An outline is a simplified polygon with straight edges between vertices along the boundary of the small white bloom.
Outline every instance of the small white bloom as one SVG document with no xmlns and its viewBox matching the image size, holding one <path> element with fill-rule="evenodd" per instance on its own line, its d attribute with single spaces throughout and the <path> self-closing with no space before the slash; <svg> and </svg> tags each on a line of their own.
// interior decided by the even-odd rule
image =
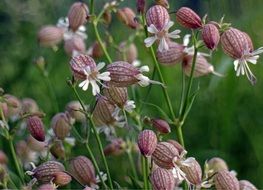
<svg viewBox="0 0 263 190">
<path fill-rule="evenodd" d="M 63 18 L 64 17 L 60 18 L 59 19 L 57 23 L 57 27 L 61 28 L 62 30 L 63 28 L 64 34 L 63 36 L 64 40 L 72 39 L 75 35 L 82 38 L 83 39 L 87 39 L 86 29 L 85 26 L 81 25 L 74 33 L 73 31 L 69 29 L 69 21 L 67 17 Z"/>
<path fill-rule="evenodd" d="M 153 34 L 153 36 L 151 36 L 145 39 L 144 42 L 146 46 L 146 47 L 150 47 L 156 40 L 160 40 L 159 41 L 158 51 L 162 52 L 169 49 L 167 42 L 168 38 L 171 38 L 176 39 L 181 37 L 178 35 L 180 32 L 180 30 L 176 30 L 170 33 L 168 32 L 170 28 L 174 25 L 174 22 L 170 21 L 169 21 L 162 30 L 159 31 L 152 23 L 147 29 L 149 33 Z"/>
<path fill-rule="evenodd" d="M 134 111 L 132 110 L 136 108 L 135 102 L 132 100 L 127 100 L 124 106 L 124 110 L 125 110 L 130 113 L 130 112 Z"/>
<path fill-rule="evenodd" d="M 188 47 L 189 43 L 190 43 L 190 39 L 191 35 L 190 34 L 186 34 L 183 39 L 183 45 L 185 46 L 184 53 L 188 54 L 189 55 L 194 55 L 194 46 L 192 46 Z M 210 55 L 206 53 L 201 52 L 197 52 L 197 55 L 205 56 L 206 57 L 210 57 Z"/>
<path fill-rule="evenodd" d="M 85 68 L 84 73 L 86 76 L 86 80 L 82 81 L 79 85 L 79 87 L 81 87 L 85 92 L 88 88 L 90 83 L 92 87 L 92 93 L 94 96 L 100 93 L 100 88 L 97 83 L 97 82 L 101 84 L 100 80 L 105 81 L 109 81 L 111 80 L 110 76 L 110 72 L 106 72 L 100 73 L 99 70 L 100 70 L 106 65 L 104 64 L 106 63 L 102 62 L 98 64 L 95 69 L 91 70 L 90 67 Z"/>
<path fill-rule="evenodd" d="M 251 63 L 255 65 L 257 62 L 258 57 L 259 59 L 259 54 L 263 53 L 263 47 L 261 47 L 256 50 L 252 52 L 249 51 L 249 47 L 246 47 L 242 57 L 240 59 L 236 59 L 234 62 L 234 68 L 236 72 L 236 76 L 240 76 L 240 74 L 242 75 L 246 75 L 248 79 L 252 84 L 253 86 L 256 82 L 256 78 L 250 69 L 248 65 L 248 63 Z"/>
</svg>

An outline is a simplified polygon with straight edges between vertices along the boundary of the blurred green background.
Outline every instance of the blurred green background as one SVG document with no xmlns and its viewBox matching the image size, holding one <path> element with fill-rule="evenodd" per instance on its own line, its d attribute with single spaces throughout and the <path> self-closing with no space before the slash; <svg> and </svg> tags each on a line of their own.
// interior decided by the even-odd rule
<svg viewBox="0 0 263 190">
<path fill-rule="evenodd" d="M 189 155 L 193 156 L 203 164 L 205 160 L 215 156 L 219 156 L 226 160 L 230 168 L 236 171 L 239 179 L 247 179 L 254 183 L 258 188 L 263 188 L 263 98 L 262 94 L 263 84 L 263 59 L 260 58 L 257 65 L 251 67 L 258 80 L 256 86 L 251 86 L 246 77 L 236 77 L 231 59 L 224 55 L 220 47 L 214 52 L 211 62 L 217 71 L 225 74 L 225 77 L 219 78 L 212 75 L 196 79 L 194 83 L 194 88 L 199 84 L 201 89 L 183 129 L 185 142 Z M 69 8 L 73 1 L 67 0 L 0 0 L 0 85 L 5 91 L 18 97 L 32 97 L 37 101 L 42 110 L 50 116 L 55 115 L 54 104 L 50 99 L 50 93 L 44 79 L 34 64 L 35 59 L 39 56 L 43 55 L 47 63 L 51 81 L 54 87 L 60 110 L 63 111 L 67 102 L 75 98 L 65 80 L 70 77 L 69 62 L 70 58 L 65 54 L 62 43 L 56 53 L 52 49 L 42 48 L 37 45 L 37 32 L 41 26 L 49 24 L 56 24 L 58 18 L 66 16 Z M 201 17 L 207 13 L 209 18 L 218 21 L 224 14 L 226 22 L 230 22 L 234 26 L 248 33 L 253 40 L 256 49 L 263 44 L 263 0 L 202 0 L 198 1 L 190 0 L 172 0 L 170 4 L 170 10 L 174 11 L 183 6 L 191 6 Z M 180 65 L 168 68 L 162 67 L 174 108 L 177 111 L 180 98 L 181 80 L 181 70 Z M 113 13 L 113 22 L 108 28 L 117 43 L 127 39 L 127 35 L 135 32 L 119 22 Z M 110 167 L 114 172 L 113 177 L 120 180 L 125 172 L 120 170 L 120 166 L 127 169 L 128 165 L 125 156 L 117 158 L 113 157 L 109 158 L 110 162 Z M 150 102 L 158 105 L 168 112 L 159 86 L 155 85 L 152 90 L 149 98 Z M 136 44 L 139 50 L 139 58 L 143 64 L 153 65 L 151 57 L 144 47 L 141 40 L 136 40 Z M 88 39 L 86 42 L 87 48 L 93 43 L 95 38 L 91 26 L 87 24 Z M 151 107 L 146 106 L 142 114 L 159 117 L 159 113 Z M 135 0 L 126 0 L 120 5 L 132 7 L 135 11 Z M 95 0 L 96 12 L 101 9 L 106 0 Z M 85 100 L 90 103 L 91 98 L 90 94 L 82 93 Z M 139 88 L 142 97 L 148 89 Z M 113 48 L 109 48 L 111 55 L 115 56 Z M 104 28 L 100 28 L 104 39 Z M 175 137 L 175 130 L 169 137 Z M 148 6 L 154 2 L 147 0 Z M 183 30 L 182 35 L 190 31 Z M 175 19 L 173 14 L 171 19 Z"/>
</svg>

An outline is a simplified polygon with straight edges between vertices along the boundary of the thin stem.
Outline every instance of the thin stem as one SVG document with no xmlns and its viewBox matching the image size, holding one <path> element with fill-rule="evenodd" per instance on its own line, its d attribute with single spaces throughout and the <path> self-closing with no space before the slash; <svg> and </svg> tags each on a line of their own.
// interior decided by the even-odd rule
<svg viewBox="0 0 263 190">
<path fill-rule="evenodd" d="M 139 179 L 137 174 L 136 169 L 132 155 L 131 151 L 129 149 L 127 152 L 128 157 L 131 167 L 133 175 L 137 181 Z"/>
<path fill-rule="evenodd" d="M 97 172 L 102 183 L 105 189 L 107 189 L 107 186 L 104 181 L 100 173 L 100 170 L 97 163 L 93 153 L 92 152 L 88 144 L 89 143 L 85 143 L 85 145 L 87 149 L 91 159 Z"/>
<path fill-rule="evenodd" d="M 183 68 L 183 64 L 181 68 L 182 68 L 182 85 L 181 96 L 180 101 L 179 116 L 180 116 L 182 112 L 184 99 L 185 99 L 185 76 Z"/>
<path fill-rule="evenodd" d="M 99 150 L 103 160 L 104 165 L 106 169 L 106 171 L 109 181 L 111 189 L 113 189 L 113 185 L 111 177 L 109 170 L 109 169 L 105 155 L 103 149 L 101 141 L 99 136 L 95 127 L 94 121 L 93 121 L 92 117 L 89 117 L 91 124 L 92 129 L 95 135 L 95 137 L 99 146 Z"/>
<path fill-rule="evenodd" d="M 90 0 L 90 6 L 91 10 L 90 13 L 91 15 L 94 14 L 94 0 Z"/>
<path fill-rule="evenodd" d="M 143 177 L 144 185 L 144 189 L 149 189 L 148 184 L 148 179 L 147 173 L 146 169 L 147 171 L 146 166 L 147 168 L 146 163 L 146 159 L 143 155 L 141 159 L 142 165 Z"/>
</svg>

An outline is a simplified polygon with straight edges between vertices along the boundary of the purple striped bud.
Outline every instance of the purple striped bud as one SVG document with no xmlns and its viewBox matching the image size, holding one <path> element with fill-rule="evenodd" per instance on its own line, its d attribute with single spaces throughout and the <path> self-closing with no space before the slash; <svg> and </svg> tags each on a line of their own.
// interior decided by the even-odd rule
<svg viewBox="0 0 263 190">
<path fill-rule="evenodd" d="M 160 63 L 167 66 L 174 65 L 182 61 L 183 58 L 185 54 L 184 51 L 185 47 L 183 45 L 170 41 L 169 40 L 168 45 L 169 49 L 167 50 L 161 51 L 163 52 L 157 51 L 157 58 Z"/>
<path fill-rule="evenodd" d="M 197 186 L 201 185 L 202 181 L 202 171 L 201 167 L 197 161 L 195 160 L 194 160 L 188 165 L 190 166 L 182 165 L 181 169 L 186 175 L 187 180 L 192 184 L 196 186 Z"/>
<path fill-rule="evenodd" d="M 146 4 L 145 0 L 136 0 L 136 5 L 138 13 L 144 13 L 145 9 L 145 2 Z"/>
<path fill-rule="evenodd" d="M 72 56 L 74 52 L 79 53 L 84 53 L 86 49 L 85 43 L 83 39 L 81 37 L 75 36 L 74 37 L 69 39 L 65 41 L 64 45 L 64 49 L 69 56 Z"/>
<path fill-rule="evenodd" d="M 42 142 L 45 141 L 45 135 L 44 126 L 41 119 L 39 117 L 35 116 L 31 116 L 27 118 L 27 127 L 29 131 L 32 136 L 33 137 L 37 140 Z"/>
<path fill-rule="evenodd" d="M 34 113 L 39 111 L 38 105 L 37 105 L 36 101 L 30 98 L 24 98 L 24 100 L 23 98 L 21 102 L 22 104 L 22 113 Z"/>
<path fill-rule="evenodd" d="M 246 180 L 240 180 L 239 183 L 240 190 L 257 190 L 257 188 L 250 182 Z"/>
<path fill-rule="evenodd" d="M 209 49 L 213 50 L 217 48 L 220 38 L 220 36 L 218 28 L 213 24 L 207 24 L 203 26 L 202 31 L 202 37 L 203 41 L 208 49 Z"/>
<path fill-rule="evenodd" d="M 179 143 L 177 141 L 173 140 L 168 140 L 167 142 L 171 144 L 178 150 L 179 154 L 180 156 L 182 152 L 185 151 L 184 147 Z"/>
<path fill-rule="evenodd" d="M 150 81 L 150 79 L 142 74 L 142 72 L 147 71 L 145 72 L 149 71 L 149 68 L 146 66 L 144 66 L 139 69 L 132 65 L 127 62 L 121 61 L 117 61 L 107 66 L 107 71 L 110 72 L 110 76 L 111 80 L 110 79 L 109 83 L 117 87 L 127 87 L 129 86 L 137 83 L 142 86 L 146 86 L 149 85 Z"/>
<path fill-rule="evenodd" d="M 38 41 L 41 46 L 50 47 L 56 46 L 63 38 L 63 30 L 55 26 L 45 26 L 41 28 L 38 33 Z"/>
<path fill-rule="evenodd" d="M 157 145 L 157 138 L 155 134 L 152 130 L 143 130 L 143 131 L 139 133 L 138 138 L 138 146 L 142 155 L 147 156 L 151 156 L 153 152 L 154 152 Z"/>
<path fill-rule="evenodd" d="M 154 5 L 156 6 L 153 6 L 147 11 L 146 16 L 147 25 L 150 26 L 152 23 L 155 26 L 158 31 L 160 31 L 164 29 L 164 28 L 170 20 L 170 17 L 168 12 L 164 7 L 159 5 Z"/>
<path fill-rule="evenodd" d="M 171 132 L 170 126 L 169 125 L 165 120 L 159 119 L 151 119 L 151 122 L 152 126 L 156 128 L 158 132 L 163 133 L 161 134 L 166 134 Z"/>
<path fill-rule="evenodd" d="M 217 190 L 222 190 L 220 189 L 229 190 L 239 190 L 239 182 L 235 176 L 230 172 L 226 170 L 222 170 L 218 172 L 214 177 L 215 186 Z"/>
<path fill-rule="evenodd" d="M 83 111 L 81 104 L 80 105 L 79 101 L 72 101 L 68 103 L 66 107 L 66 111 L 70 116 L 72 118 L 76 120 L 77 121 L 81 122 L 85 121 L 86 117 L 85 119 L 85 114 L 81 112 Z"/>
<path fill-rule="evenodd" d="M 181 7 L 176 13 L 176 20 L 184 27 L 191 29 L 196 29 L 201 27 L 202 25 L 201 18 L 191 9 L 187 7 Z"/>
<path fill-rule="evenodd" d="M 76 157 L 70 161 L 69 168 L 70 174 L 79 182 L 83 185 L 87 185 L 96 184 L 96 180 L 95 171 L 94 167 L 92 163 L 87 157 L 83 156 L 79 156 L 77 157 Z"/>
<path fill-rule="evenodd" d="M 91 48 L 91 56 L 96 59 L 97 58 L 98 58 L 102 57 L 104 53 L 102 48 L 100 44 L 96 41 L 97 42 L 94 42 Z"/>
<path fill-rule="evenodd" d="M 105 83 L 106 87 L 103 88 L 103 93 L 112 104 L 116 104 L 118 107 L 123 108 L 126 103 L 128 99 L 128 91 L 126 87 L 116 87 L 112 85 Z"/>
<path fill-rule="evenodd" d="M 51 154 L 56 158 L 63 159 L 65 158 L 65 151 L 64 146 L 61 140 L 54 140 L 54 141 L 50 149 Z"/>
<path fill-rule="evenodd" d="M 48 183 L 54 178 L 54 174 L 57 172 L 61 172 L 65 171 L 64 165 L 59 162 L 55 161 L 48 161 L 43 163 L 34 169 L 33 170 L 32 176 L 37 179 L 38 182 L 42 184 L 44 183 Z"/>
<path fill-rule="evenodd" d="M 115 116 L 114 118 L 115 106 L 104 96 L 99 96 L 95 107 L 93 113 L 93 117 L 94 121 L 97 126 L 107 125 L 108 126 L 113 125 L 116 121 Z"/>
<path fill-rule="evenodd" d="M 58 113 L 53 117 L 51 122 L 51 126 L 54 132 L 56 137 L 61 140 L 64 140 L 69 134 L 71 127 L 70 121 L 67 115 L 68 114 L 62 113 Z"/>
<path fill-rule="evenodd" d="M 151 183 L 153 187 L 154 190 L 173 190 L 176 182 L 174 177 L 171 171 L 172 170 L 169 170 L 157 167 L 152 173 L 150 179 L 151 179 Z"/>
<path fill-rule="evenodd" d="M 135 19 L 136 16 L 132 9 L 128 7 L 124 7 L 126 8 L 118 9 L 117 12 L 117 16 L 120 21 L 129 27 L 133 29 L 136 29 L 139 25 L 137 21 Z"/>
<path fill-rule="evenodd" d="M 89 11 L 88 7 L 85 3 L 79 2 L 75 2 L 77 3 L 72 4 L 68 13 L 69 25 L 70 28 L 74 31 L 78 30 L 78 29 L 81 25 L 85 24 L 87 19 L 89 15 Z"/>
<path fill-rule="evenodd" d="M 162 168 L 168 169 L 172 169 L 174 166 L 174 160 L 179 158 L 179 153 L 177 149 L 171 144 L 167 142 L 161 142 L 159 143 L 158 143 L 155 149 L 155 150 L 152 155 L 152 158 L 155 164 Z"/>
<path fill-rule="evenodd" d="M 70 183 L 72 179 L 71 176 L 64 172 L 56 172 L 55 174 L 54 172 L 53 178 L 54 176 L 53 183 L 54 183 L 58 186 L 64 186 Z"/>
</svg>

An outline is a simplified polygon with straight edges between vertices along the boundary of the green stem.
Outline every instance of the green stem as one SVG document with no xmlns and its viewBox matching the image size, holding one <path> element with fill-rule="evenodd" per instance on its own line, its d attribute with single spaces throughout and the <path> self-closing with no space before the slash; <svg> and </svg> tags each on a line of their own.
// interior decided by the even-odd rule
<svg viewBox="0 0 263 190">
<path fill-rule="evenodd" d="M 132 155 L 131 151 L 129 150 L 128 149 L 127 153 L 129 161 L 131 165 L 132 172 L 135 179 L 138 180 L 139 179 L 137 174 L 136 169 Z"/>
<path fill-rule="evenodd" d="M 107 163 L 106 158 L 104 154 L 102 144 L 99 136 L 96 130 L 95 125 L 93 121 L 92 116 L 91 116 L 88 114 L 83 102 L 80 97 L 74 85 L 72 83 L 71 86 L 73 90 L 75 95 L 80 103 L 85 114 L 87 120 L 89 120 L 91 124 L 92 130 L 95 135 L 96 140 L 99 147 L 99 150 L 103 160 L 104 165 L 106 169 L 107 176 L 109 180 L 111 190 L 112 188 L 113 190 L 113 186 L 110 173 L 109 170 L 108 164 Z"/>
<path fill-rule="evenodd" d="M 100 173 L 100 170 L 97 163 L 93 153 L 92 152 L 88 144 L 89 143 L 85 143 L 85 145 L 87 149 L 91 159 L 97 172 L 102 183 L 105 189 L 107 189 L 107 186 L 104 181 Z"/>
<path fill-rule="evenodd" d="M 142 165 L 143 177 L 144 185 L 144 189 L 149 189 L 148 185 L 148 181 L 147 168 L 147 157 L 146 159 L 143 155 L 142 157 Z"/>
</svg>

